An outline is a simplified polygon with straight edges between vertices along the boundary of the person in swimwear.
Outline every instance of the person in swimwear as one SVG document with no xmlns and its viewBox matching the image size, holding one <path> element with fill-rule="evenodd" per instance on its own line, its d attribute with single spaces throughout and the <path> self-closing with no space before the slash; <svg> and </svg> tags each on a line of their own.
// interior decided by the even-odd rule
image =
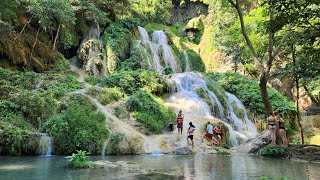
<svg viewBox="0 0 320 180">
<path fill-rule="evenodd" d="M 275 118 L 279 125 L 279 131 L 282 141 L 283 146 L 287 147 L 288 145 L 288 141 L 286 135 L 285 122 L 282 117 L 280 113 L 279 115 L 276 111 L 275 114 L 274 112 Z"/>
<path fill-rule="evenodd" d="M 194 148 L 193 133 L 194 135 L 195 127 L 192 123 L 193 122 L 189 122 L 189 127 L 187 131 L 188 136 L 187 137 L 187 141 L 189 145 L 189 138 L 191 140 L 192 144 L 192 148 Z"/>
<path fill-rule="evenodd" d="M 274 113 L 270 113 L 269 117 L 267 119 L 268 128 L 270 132 L 272 142 L 271 140 L 271 142 L 274 146 L 276 143 L 276 120 L 273 114 Z"/>
</svg>

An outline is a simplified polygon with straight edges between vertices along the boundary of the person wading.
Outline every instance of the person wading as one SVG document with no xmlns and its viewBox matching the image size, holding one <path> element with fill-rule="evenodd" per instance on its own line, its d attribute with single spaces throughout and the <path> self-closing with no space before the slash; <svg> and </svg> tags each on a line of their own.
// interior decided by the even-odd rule
<svg viewBox="0 0 320 180">
<path fill-rule="evenodd" d="M 182 136 L 183 126 L 184 115 L 182 114 L 182 110 L 180 110 L 177 116 L 177 123 L 178 135 L 180 133 Z"/>
<path fill-rule="evenodd" d="M 272 142 L 271 142 L 274 146 L 276 143 L 276 121 L 274 116 L 273 113 L 270 113 L 269 117 L 267 118 L 268 128 L 270 132 L 271 136 L 271 138 Z"/>
<path fill-rule="evenodd" d="M 193 133 L 194 135 L 195 127 L 192 123 L 193 122 L 189 122 L 189 127 L 187 131 L 188 136 L 187 137 L 187 141 L 189 145 L 189 138 L 191 140 L 192 144 L 192 148 L 194 148 Z"/>
</svg>

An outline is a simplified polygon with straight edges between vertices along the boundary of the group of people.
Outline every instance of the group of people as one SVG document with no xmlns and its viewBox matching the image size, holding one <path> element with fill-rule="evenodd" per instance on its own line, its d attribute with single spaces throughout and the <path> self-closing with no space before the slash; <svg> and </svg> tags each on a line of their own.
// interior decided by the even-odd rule
<svg viewBox="0 0 320 180">
<path fill-rule="evenodd" d="M 206 131 L 202 136 L 201 142 L 203 142 L 204 137 L 205 138 L 213 144 L 211 145 L 215 145 L 219 146 L 221 142 L 222 132 L 222 130 L 220 126 L 219 125 L 214 128 L 213 127 L 209 120 L 206 127 Z M 196 129 L 192 122 L 189 122 L 189 127 L 187 131 L 187 141 L 189 145 L 189 138 L 191 141 L 192 147 L 194 147 L 194 143 L 193 138 L 194 132 Z M 177 124 L 178 134 L 181 134 L 182 136 L 184 115 L 182 114 L 182 110 L 180 110 L 177 116 Z M 214 132 L 217 137 L 216 139 L 214 136 Z"/>
<path fill-rule="evenodd" d="M 274 113 L 270 113 L 269 117 L 267 119 L 268 128 L 270 132 L 271 136 L 271 142 L 274 146 L 276 143 L 276 134 L 277 124 L 278 122 L 279 131 L 280 137 L 281 135 L 282 143 L 284 146 L 288 146 L 288 141 L 286 135 L 285 122 L 280 114 L 276 112 L 272 112 Z"/>
</svg>

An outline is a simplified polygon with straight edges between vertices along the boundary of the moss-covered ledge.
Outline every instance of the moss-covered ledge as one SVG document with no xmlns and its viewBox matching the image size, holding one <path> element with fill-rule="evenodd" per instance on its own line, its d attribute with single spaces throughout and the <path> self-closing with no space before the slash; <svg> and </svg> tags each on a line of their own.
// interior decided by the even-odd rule
<svg viewBox="0 0 320 180">
<path fill-rule="evenodd" d="M 278 158 L 282 158 L 296 160 L 311 161 L 315 161 L 320 162 L 320 146 L 314 145 L 304 145 L 300 144 L 302 145 L 290 145 L 287 147 L 279 146 L 275 146 L 269 145 L 261 149 L 259 154 L 262 156 Z"/>
</svg>

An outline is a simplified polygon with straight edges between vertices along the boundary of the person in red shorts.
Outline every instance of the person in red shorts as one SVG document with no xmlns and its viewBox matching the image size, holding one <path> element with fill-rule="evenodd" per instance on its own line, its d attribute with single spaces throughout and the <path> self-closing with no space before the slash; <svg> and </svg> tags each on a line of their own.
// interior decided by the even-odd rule
<svg viewBox="0 0 320 180">
<path fill-rule="evenodd" d="M 202 137 L 201 141 L 203 142 L 204 137 L 205 138 L 212 143 L 213 131 L 213 127 L 211 123 L 209 122 L 211 121 L 208 121 L 206 129 L 206 133 L 203 134 Z"/>
</svg>

